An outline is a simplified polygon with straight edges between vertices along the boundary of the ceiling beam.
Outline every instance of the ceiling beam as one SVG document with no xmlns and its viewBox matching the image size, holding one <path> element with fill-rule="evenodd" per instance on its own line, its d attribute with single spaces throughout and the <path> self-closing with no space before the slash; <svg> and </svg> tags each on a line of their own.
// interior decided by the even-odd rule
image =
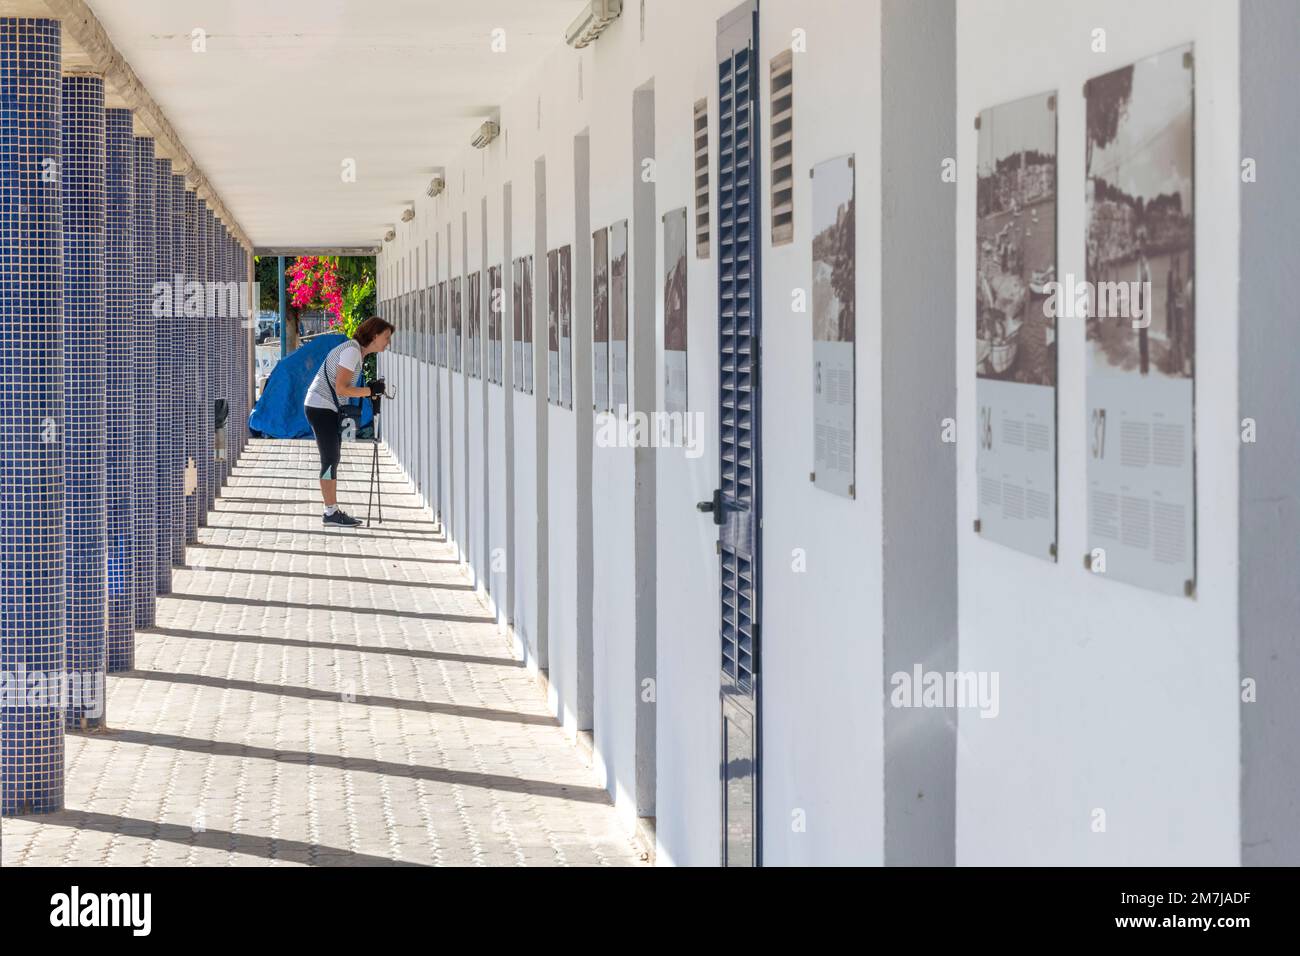
<svg viewBox="0 0 1300 956">
<path fill-rule="evenodd" d="M 106 83 L 134 114 L 137 125 L 141 125 L 155 141 L 158 154 L 171 159 L 175 171 L 184 175 L 195 191 L 245 248 L 252 248 L 252 242 L 186 148 L 181 139 L 138 76 L 118 51 L 85 0 L 44 0 L 52 16 L 61 20 L 65 35 L 74 41 L 81 55 L 77 66 L 103 75 Z"/>
<path fill-rule="evenodd" d="M 289 257 L 312 256 L 374 256 L 379 254 L 379 245 L 372 246 L 283 246 L 257 247 L 253 250 L 256 256 L 282 256 Z"/>
</svg>

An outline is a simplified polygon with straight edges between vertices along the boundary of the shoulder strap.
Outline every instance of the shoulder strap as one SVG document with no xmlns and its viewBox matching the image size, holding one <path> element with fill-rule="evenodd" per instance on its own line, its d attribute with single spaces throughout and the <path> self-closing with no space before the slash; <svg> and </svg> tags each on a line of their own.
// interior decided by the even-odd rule
<svg viewBox="0 0 1300 956">
<path fill-rule="evenodd" d="M 329 373 L 329 358 L 333 351 L 328 353 L 322 367 L 322 372 L 326 380 L 336 411 L 342 411 L 332 378 Z M 335 348 L 342 348 L 340 346 Z"/>
<path fill-rule="evenodd" d="M 329 374 L 328 364 L 329 358 L 328 354 L 322 367 L 336 410 L 342 413 L 343 405 L 339 400 L 332 378 Z M 340 362 L 336 362 L 335 373 L 337 375 L 337 369 L 341 363 L 341 350 L 353 343 L 350 339 L 335 348 L 339 353 Z M 349 405 L 357 404 L 349 402 Z"/>
</svg>

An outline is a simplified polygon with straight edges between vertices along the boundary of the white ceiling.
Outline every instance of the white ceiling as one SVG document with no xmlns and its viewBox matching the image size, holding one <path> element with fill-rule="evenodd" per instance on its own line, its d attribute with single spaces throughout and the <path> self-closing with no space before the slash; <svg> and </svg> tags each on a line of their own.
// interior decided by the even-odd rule
<svg viewBox="0 0 1300 956">
<path fill-rule="evenodd" d="M 348 246 L 377 244 L 405 206 L 423 192 L 435 168 L 445 165 L 503 99 L 529 78 L 549 52 L 563 43 L 563 31 L 584 6 L 584 0 L 87 0 L 116 47 L 138 75 L 226 204 L 256 246 Z M 340 174 L 347 157 L 356 160 L 356 182 L 344 183 Z M 495 28 L 505 29 L 506 52 L 493 53 L 492 36 Z M 192 31 L 206 32 L 206 53 L 192 51 Z"/>
</svg>

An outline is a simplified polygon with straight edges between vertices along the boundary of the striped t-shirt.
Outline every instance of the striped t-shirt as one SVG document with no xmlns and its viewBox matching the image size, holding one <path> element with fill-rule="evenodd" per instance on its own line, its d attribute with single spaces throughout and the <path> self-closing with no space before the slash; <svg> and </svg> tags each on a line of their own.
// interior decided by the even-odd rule
<svg viewBox="0 0 1300 956">
<path fill-rule="evenodd" d="M 362 358 L 361 346 L 354 340 L 349 340 L 333 348 L 326 357 L 307 391 L 304 406 L 334 411 L 341 410 L 335 402 L 331 393 L 331 386 L 335 383 L 340 367 L 356 373 L 352 384 L 359 384 L 359 374 Z M 340 402 L 345 403 L 343 396 L 339 396 Z"/>
</svg>

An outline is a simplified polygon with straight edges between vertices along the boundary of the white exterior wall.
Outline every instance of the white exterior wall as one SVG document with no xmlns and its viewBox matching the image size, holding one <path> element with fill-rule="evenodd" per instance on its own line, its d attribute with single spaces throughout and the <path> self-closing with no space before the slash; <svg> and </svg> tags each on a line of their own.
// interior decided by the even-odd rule
<svg viewBox="0 0 1300 956">
<path fill-rule="evenodd" d="M 635 724 L 636 693 L 634 596 L 635 586 L 633 507 L 634 485 L 633 448 L 595 446 L 593 433 L 592 471 L 593 503 L 593 735 L 596 763 L 623 819 L 631 825 L 636 817 Z M 632 217 L 632 90 L 651 75 L 640 40 L 638 17 L 624 14 L 591 49 L 584 79 L 592 117 L 590 136 L 591 224 L 592 231 Z M 629 231 L 628 311 L 629 343 L 632 337 L 632 290 L 634 283 Z M 630 348 L 628 363 L 629 398 L 635 386 Z M 609 413 L 596 412 L 593 430 L 598 432 Z"/>
<path fill-rule="evenodd" d="M 575 410 L 561 405 L 547 405 L 548 514 L 545 524 L 548 541 L 547 660 L 551 707 L 570 734 L 576 732 L 577 572 L 577 460 Z M 546 251 L 540 251 L 535 262 L 535 275 L 548 267 L 545 252 L 575 243 L 574 138 L 588 123 L 586 104 L 578 99 L 578 64 L 584 55 L 567 48 L 558 49 L 543 71 L 552 81 L 540 90 L 542 126 L 538 143 L 546 158 Z M 535 338 L 541 350 L 541 368 L 547 367 L 547 310 L 541 307 L 535 317 Z M 578 318 L 571 308 L 576 274 L 570 274 L 571 324 Z M 538 378 L 539 401 L 546 402 L 546 389 Z M 571 360 L 575 369 L 580 358 L 575 349 Z M 590 354 L 580 357 L 590 364 Z M 573 394 L 575 408 L 580 396 Z"/>
<path fill-rule="evenodd" d="M 1221 864 L 1238 862 L 1236 283 L 1237 203 L 1235 184 L 1238 159 L 1238 3 L 1213 0 L 1096 0 L 1085 7 L 1037 0 L 958 2 L 957 370 L 960 669 L 1000 673 L 1001 715 L 957 714 L 957 859 L 959 863 Z M 972 324 L 975 116 L 980 109 L 1041 90 L 1059 89 L 1059 270 L 1083 274 L 1084 80 L 1188 40 L 1196 42 L 1198 374 L 1197 382 L 1198 598 L 1171 599 L 1089 575 L 1081 565 L 1085 536 L 1083 330 L 1061 329 L 1059 391 L 1060 563 L 1033 560 L 975 537 Z M 767 122 L 767 64 L 799 27 L 809 48 L 794 59 L 795 240 L 770 246 L 767 127 L 762 134 L 763 274 L 763 843 L 766 864 L 882 863 L 883 833 L 882 504 L 881 308 L 880 5 L 761 0 L 760 117 Z M 460 274 L 461 209 L 469 215 L 469 272 L 505 265 L 504 385 L 489 385 L 485 425 L 471 412 L 471 431 L 488 428 L 490 537 L 480 561 L 503 626 L 510 573 L 516 652 L 536 669 L 539 633 L 536 531 L 543 520 L 549 549 L 548 658 L 552 711 L 572 731 L 576 704 L 576 448 L 573 411 L 547 408 L 549 514 L 538 516 L 536 402 L 547 402 L 543 378 L 530 396 L 511 388 L 509 257 L 533 254 L 535 277 L 544 274 L 546 250 L 591 239 L 574 235 L 573 136 L 590 129 L 590 228 L 632 217 L 632 91 L 653 80 L 656 98 L 656 341 L 662 341 L 662 213 L 684 206 L 688 211 L 689 410 L 703 414 L 703 454 L 663 449 L 657 460 L 657 832 L 659 862 L 708 865 L 719 860 L 717 530 L 694 506 L 717 487 L 717 209 L 710 259 L 695 258 L 691 123 L 694 100 L 709 97 L 710 190 L 716 190 L 717 120 L 715 25 L 734 0 L 658 0 L 648 5 L 644 42 L 636 3 L 584 52 L 562 48 L 501 109 L 502 137 L 481 153 L 466 146 L 447 169 L 448 195 L 417 199 L 417 236 L 439 237 L 433 279 L 446 279 L 446 225 L 452 223 L 453 263 Z M 848 152 L 856 155 L 858 295 L 856 499 L 840 499 L 813 488 L 811 314 L 791 312 L 792 291 L 810 288 L 811 165 Z M 636 815 L 633 449 L 593 447 L 593 735 L 597 770 L 629 826 Z M 546 248 L 535 248 L 534 161 L 546 156 Z M 513 409 L 514 499 L 506 493 L 506 403 Z M 502 188 L 511 184 L 511 249 L 504 250 Z M 535 340 L 545 369 L 546 311 L 534 311 Z M 486 196 L 488 262 L 479 264 L 481 198 Z M 404 254 L 409 235 L 401 229 L 380 261 Z M 1108 53 L 1090 51 L 1091 30 L 1108 29 Z M 1092 809 L 1107 810 L 1108 834 L 1091 832 Z M 463 496 L 463 443 L 457 442 L 455 488 Z M 507 510 L 513 509 L 514 549 L 507 553 Z M 443 454 L 443 505 L 451 480 Z"/>
<path fill-rule="evenodd" d="M 686 448 L 660 449 L 657 459 L 658 575 L 657 697 L 658 701 L 656 827 L 659 862 L 680 865 L 716 865 L 719 861 L 720 658 L 718 529 L 710 515 L 697 512 L 695 503 L 709 499 L 718 483 L 718 414 L 717 235 L 713 224 L 709 259 L 695 257 L 694 144 L 691 123 L 695 100 L 708 97 L 711 194 L 716 180 L 718 129 L 716 62 L 716 22 L 734 3 L 696 4 L 688 29 L 670 31 L 653 18 L 647 24 L 647 42 L 659 51 L 668 46 L 678 65 L 656 72 L 656 199 L 660 213 L 687 207 L 688 360 L 687 408 L 700 425 L 698 457 L 688 457 Z M 656 342 L 663 341 L 663 227 L 657 225 Z M 663 407 L 664 358 L 657 349 L 658 407 Z M 717 223 L 716 201 L 710 201 L 710 222 Z"/>
<path fill-rule="evenodd" d="M 882 645 L 881 547 L 880 224 L 880 81 L 879 70 L 880 10 L 876 0 L 846 9 L 838 5 L 808 5 L 788 0 L 763 5 L 763 63 L 786 45 L 795 27 L 806 29 L 809 53 L 796 55 L 794 65 L 795 242 L 772 249 L 766 197 L 764 204 L 764 530 L 764 813 L 765 861 L 774 864 L 851 863 L 879 864 L 882 860 L 882 698 L 879 692 Z M 848 501 L 815 489 L 808 476 L 813 469 L 812 407 L 813 383 L 811 312 L 791 314 L 792 290 L 805 289 L 811 302 L 811 165 L 849 153 L 855 154 L 857 294 L 855 499 Z M 806 554 L 807 572 L 791 571 L 796 548 Z M 806 832 L 797 832 L 791 824 L 797 810 L 806 816 Z M 763 138 L 764 173 L 768 154 L 766 129 Z M 832 108 L 841 122 L 826 122 Z M 843 93 L 847 77 L 854 92 Z"/>
<path fill-rule="evenodd" d="M 488 383 L 487 388 L 488 467 L 489 475 L 489 537 L 486 569 L 488 586 L 499 627 L 504 631 L 508 625 L 507 590 L 512 557 L 507 550 L 507 513 L 508 509 L 505 406 L 512 397 L 509 384 Z M 489 310 L 492 306 L 488 270 L 491 266 L 503 266 L 502 332 L 503 370 L 508 363 L 510 350 L 509 290 L 506 286 L 504 268 L 508 263 L 505 251 L 503 228 L 504 204 L 501 149 L 489 148 L 481 160 L 483 167 L 481 190 L 487 201 L 487 262 L 484 267 L 483 294 Z M 484 316 L 485 347 L 487 343 L 488 317 Z"/>
<path fill-rule="evenodd" d="M 976 511 L 975 443 L 959 441 L 960 669 L 1000 672 L 1001 715 L 989 721 L 968 710 L 959 715 L 957 853 L 958 864 L 1235 865 L 1239 859 L 1239 741 L 1237 645 L 1237 281 L 1239 125 L 1238 3 L 1219 0 L 1094 0 L 1084 5 L 1000 0 L 958 5 L 958 360 L 961 370 L 974 367 L 973 290 L 975 116 L 980 109 L 1036 92 L 1058 89 L 1058 275 L 1085 273 L 1085 82 L 1089 78 L 1186 42 L 1195 42 L 1195 126 L 1197 583 L 1195 600 L 1152 593 L 1086 572 L 1085 337 L 1078 320 L 1059 320 L 1059 564 L 1037 560 L 981 540 L 971 530 Z M 958 421 L 969 435 L 976 417 L 973 374 L 958 376 Z M 1107 52 L 1091 52 L 1091 30 L 1107 29 Z M 1092 832 L 1092 812 L 1106 811 L 1106 833 Z"/>
<path fill-rule="evenodd" d="M 464 559 L 469 571 L 470 580 L 477 588 L 480 579 L 483 527 L 483 431 L 485 423 L 483 417 L 482 379 L 470 376 L 468 359 L 470 318 L 469 277 L 481 268 L 482 209 L 480 199 L 482 194 L 483 164 L 471 165 L 465 169 L 464 196 L 460 204 L 462 215 L 458 217 L 464 237 L 462 286 L 463 336 L 462 377 L 464 381 L 463 409 L 465 458 L 461 472 L 464 477 L 465 522 L 463 526 L 467 540 Z M 480 372 L 482 368 L 482 349 L 480 344 L 478 360 Z"/>
<path fill-rule="evenodd" d="M 514 548 L 509 560 L 514 577 L 514 603 L 512 623 L 516 645 L 515 649 L 533 672 L 538 668 L 539 600 L 537 573 L 537 531 L 539 519 L 536 473 L 538 445 L 535 404 L 539 397 L 536 388 L 532 394 L 514 390 L 512 375 L 506 375 L 504 384 L 509 400 L 513 402 L 514 504 Z M 511 183 L 512 259 L 536 253 L 534 235 L 535 186 L 534 162 L 540 153 L 535 117 L 535 105 L 529 96 L 526 103 L 514 99 L 501 107 L 502 137 L 489 148 L 503 150 L 504 178 Z M 505 321 L 513 329 L 513 311 L 507 311 Z M 513 275 L 510 271 L 511 289 L 506 299 L 513 304 Z M 539 317 L 534 314 L 534 335 L 536 339 Z"/>
<path fill-rule="evenodd" d="M 862 692 L 862 675 L 878 673 L 880 647 L 879 547 L 862 547 L 880 536 L 878 462 L 867 450 L 879 446 L 878 328 L 863 308 L 859 346 L 858 499 L 849 503 L 812 490 L 807 480 L 812 451 L 807 425 L 812 393 L 810 316 L 789 314 L 790 290 L 809 283 L 808 164 L 843 153 L 878 155 L 878 75 L 860 69 L 864 53 L 879 43 L 879 9 L 805 11 L 793 0 L 763 3 L 760 78 L 766 115 L 766 63 L 799 25 L 819 53 L 796 61 L 796 104 L 836 98 L 845 72 L 858 72 L 866 95 L 848 106 L 855 121 L 836 126 L 796 122 L 796 242 L 772 251 L 764 233 L 766 498 L 764 619 L 765 847 L 768 862 L 880 862 L 881 834 L 880 762 L 880 700 Z M 574 236 L 573 136 L 589 127 L 591 147 L 591 228 L 632 217 L 632 91 L 652 80 L 656 91 L 656 290 L 663 288 L 662 213 L 685 205 L 694 235 L 692 108 L 696 98 L 710 98 L 710 181 L 717 176 L 716 20 L 736 5 L 728 0 L 648 8 L 645 41 L 634 7 L 585 52 L 559 49 L 535 82 L 501 108 L 502 138 L 487 149 L 489 172 L 465 200 L 472 211 L 480 194 L 489 196 L 489 249 L 499 250 L 500 182 L 512 182 L 512 257 L 534 253 L 535 277 L 545 269 L 545 250 L 534 249 L 534 160 L 545 154 L 547 181 L 546 249 L 591 238 Z M 682 448 L 662 450 L 658 457 L 658 727 L 657 825 L 660 859 L 666 863 L 715 864 L 718 850 L 718 576 L 715 525 L 693 507 L 717 486 L 716 231 L 709 259 L 697 259 L 689 241 L 689 410 L 703 416 L 702 454 L 690 459 Z M 632 448 L 593 447 L 594 631 L 594 743 L 597 769 L 629 826 L 635 818 L 635 666 Z M 572 729 L 576 662 L 576 450 L 572 411 L 551 406 L 548 413 L 549 673 L 554 713 Z M 515 469 L 514 632 L 531 667 L 536 656 L 537 589 L 533 538 L 536 521 L 534 403 L 547 400 L 540 378 L 531 397 L 513 392 Z M 878 288 L 878 185 L 867 162 L 858 167 L 860 302 Z M 504 547 L 504 490 L 493 487 L 493 547 Z M 459 205 L 437 208 L 435 230 L 453 223 L 453 247 L 459 242 Z M 810 574 L 790 573 L 793 548 L 809 552 Z M 793 835 L 788 821 L 798 808 L 810 819 L 807 832 Z M 545 348 L 546 313 L 533 315 L 536 345 Z M 501 444 L 502 414 L 492 410 L 493 458 Z M 448 166 L 448 193 L 458 192 L 461 166 Z M 467 169 L 481 169 L 480 155 L 467 148 L 461 158 Z M 656 342 L 662 341 L 662 294 L 656 293 Z M 629 254 L 629 326 L 636 263 Z M 808 696 L 806 687 L 828 681 L 832 692 Z M 578 101 L 578 61 L 583 61 L 583 99 Z M 438 281 L 445 275 L 445 250 L 434 270 Z M 499 159 L 504 172 L 493 177 L 490 163 Z M 542 129 L 537 129 L 537 96 L 541 95 Z M 761 175 L 767 173 L 765 129 Z M 502 390 L 491 386 L 489 405 Z"/>
</svg>

